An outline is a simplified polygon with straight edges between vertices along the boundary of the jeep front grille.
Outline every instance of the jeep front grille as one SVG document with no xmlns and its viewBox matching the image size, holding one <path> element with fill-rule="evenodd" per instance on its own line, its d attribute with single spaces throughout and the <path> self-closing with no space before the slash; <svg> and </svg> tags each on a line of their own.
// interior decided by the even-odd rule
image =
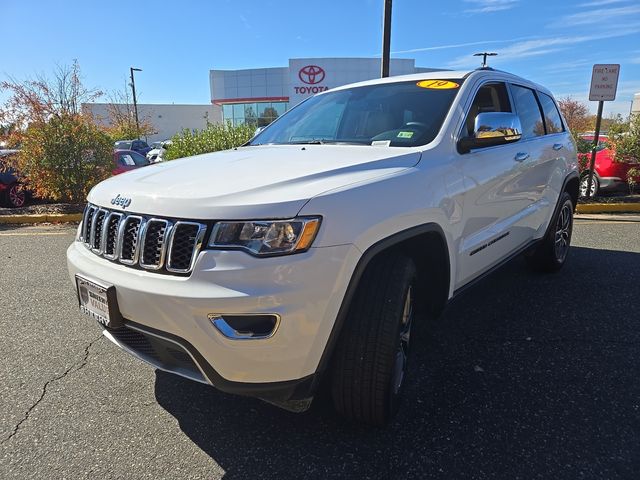
<svg viewBox="0 0 640 480">
<path fill-rule="evenodd" d="M 92 252 L 109 260 L 130 266 L 167 273 L 189 274 L 192 269 L 203 242 L 208 225 L 198 222 L 159 218 L 112 211 L 89 204 L 85 209 L 81 234 L 81 240 Z"/>
</svg>

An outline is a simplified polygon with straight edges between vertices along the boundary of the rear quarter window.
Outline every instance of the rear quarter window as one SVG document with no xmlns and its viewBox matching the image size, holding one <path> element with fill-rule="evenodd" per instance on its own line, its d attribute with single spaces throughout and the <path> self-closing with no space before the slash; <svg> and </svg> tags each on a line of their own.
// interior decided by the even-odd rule
<svg viewBox="0 0 640 480">
<path fill-rule="evenodd" d="M 548 95 L 538 91 L 538 95 L 543 111 L 547 134 L 564 132 L 564 130 L 560 114 L 552 98 Z"/>
<path fill-rule="evenodd" d="M 526 139 L 544 135 L 545 131 L 544 125 L 538 102 L 532 89 L 516 85 L 511 85 L 512 92 L 516 111 L 520 119 L 522 126 L 522 138 Z"/>
</svg>

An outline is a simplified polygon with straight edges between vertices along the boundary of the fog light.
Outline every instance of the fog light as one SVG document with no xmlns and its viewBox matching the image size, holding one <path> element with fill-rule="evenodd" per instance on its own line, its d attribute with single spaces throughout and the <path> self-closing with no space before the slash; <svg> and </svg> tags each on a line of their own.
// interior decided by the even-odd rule
<svg viewBox="0 0 640 480">
<path fill-rule="evenodd" d="M 237 340 L 265 339 L 274 335 L 278 327 L 280 318 L 275 314 L 263 314 L 253 315 L 217 314 L 209 313 L 208 318 L 220 333 L 227 338 Z"/>
</svg>

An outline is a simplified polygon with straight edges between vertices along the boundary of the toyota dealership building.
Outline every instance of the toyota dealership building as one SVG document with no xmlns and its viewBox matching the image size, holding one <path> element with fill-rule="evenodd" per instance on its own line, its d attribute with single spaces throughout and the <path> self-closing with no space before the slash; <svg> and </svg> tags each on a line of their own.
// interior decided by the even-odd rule
<svg viewBox="0 0 640 480">
<path fill-rule="evenodd" d="M 298 58 L 290 59 L 287 66 L 236 70 L 209 70 L 211 102 L 197 105 L 162 105 L 138 103 L 139 116 L 153 125 L 153 132 L 145 138 L 149 141 L 166 140 L 182 130 L 204 129 L 208 123 L 231 122 L 234 126 L 245 123 L 257 127 L 266 125 L 281 115 L 290 107 L 315 94 L 337 86 L 378 78 L 380 74 L 381 58 Z M 390 75 L 400 75 L 432 71 L 436 69 L 416 67 L 414 59 L 390 59 Z M 82 106 L 84 111 L 106 126 L 110 125 L 109 104 L 89 103 Z"/>
<path fill-rule="evenodd" d="M 222 107 L 222 121 L 230 121 L 235 125 L 246 123 L 258 126 L 264 126 L 293 106 L 308 97 L 331 88 L 351 83 L 378 78 L 380 74 L 381 62 L 380 58 L 298 58 L 289 60 L 288 66 L 282 67 L 235 70 L 210 70 L 211 104 Z M 435 69 L 416 67 L 414 59 L 390 59 L 390 75 L 400 75 L 431 71 Z"/>
</svg>

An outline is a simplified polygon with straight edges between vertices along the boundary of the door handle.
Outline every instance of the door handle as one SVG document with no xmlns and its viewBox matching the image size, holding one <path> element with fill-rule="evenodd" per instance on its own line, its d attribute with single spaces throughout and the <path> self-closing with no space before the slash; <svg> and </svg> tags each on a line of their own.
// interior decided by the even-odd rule
<svg viewBox="0 0 640 480">
<path fill-rule="evenodd" d="M 553 145 L 553 149 L 555 150 L 559 150 L 563 148 L 563 145 L 558 143 L 557 143 Z"/>
<path fill-rule="evenodd" d="M 529 158 L 529 154 L 525 152 L 518 152 L 515 156 L 515 161 L 520 162 L 522 162 Z"/>
</svg>

